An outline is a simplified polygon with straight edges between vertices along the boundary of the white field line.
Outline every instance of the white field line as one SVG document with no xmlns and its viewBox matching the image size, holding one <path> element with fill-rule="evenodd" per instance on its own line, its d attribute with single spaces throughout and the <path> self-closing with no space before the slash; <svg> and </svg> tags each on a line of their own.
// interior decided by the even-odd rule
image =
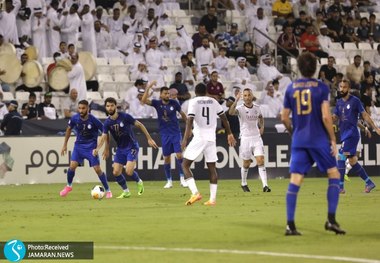
<svg viewBox="0 0 380 263">
<path fill-rule="evenodd" d="M 177 248 L 155 247 L 149 247 L 127 246 L 105 246 L 102 245 L 93 247 L 96 249 L 113 250 L 130 250 L 153 251 L 178 252 L 198 252 L 202 253 L 225 254 L 255 255 L 265 256 L 280 257 L 298 258 L 313 259 L 323 260 L 342 261 L 346 262 L 369 263 L 380 263 L 380 260 L 369 259 L 361 258 L 345 257 L 337 256 L 325 256 L 321 255 L 301 254 L 287 253 L 269 252 L 263 251 L 241 250 L 217 249 L 188 248 Z"/>
</svg>

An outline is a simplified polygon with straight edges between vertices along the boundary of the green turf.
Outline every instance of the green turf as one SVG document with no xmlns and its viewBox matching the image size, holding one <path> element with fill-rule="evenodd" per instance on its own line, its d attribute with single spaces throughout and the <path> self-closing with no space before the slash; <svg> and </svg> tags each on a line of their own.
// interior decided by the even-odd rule
<svg viewBox="0 0 380 263">
<path fill-rule="evenodd" d="M 90 198 L 90 189 L 95 184 L 76 184 L 67 198 L 61 198 L 58 193 L 64 185 L 44 185 L 1 186 L 0 211 L 0 241 L 16 238 L 25 241 L 95 241 L 95 262 L 255 262 L 323 262 L 316 259 L 303 259 L 257 255 L 242 255 L 196 252 L 162 251 L 136 251 L 108 248 L 112 246 L 137 246 L 152 247 L 220 249 L 275 252 L 376 259 L 380 261 L 380 254 L 377 250 L 380 246 L 380 191 L 376 189 L 369 194 L 363 194 L 364 186 L 360 179 L 352 177 L 352 182 L 346 184 L 347 194 L 341 196 L 337 219 L 348 234 L 344 236 L 338 236 L 323 229 L 327 211 L 326 196 L 327 179 L 306 179 L 299 195 L 296 222 L 302 237 L 284 237 L 286 219 L 285 198 L 288 180 L 270 180 L 272 193 L 263 193 L 259 180 L 249 180 L 252 193 L 242 193 L 239 181 L 225 180 L 219 182 L 217 207 L 204 207 L 201 202 L 188 206 L 183 205 L 190 195 L 189 189 L 180 188 L 177 181 L 172 189 L 163 189 L 164 182 L 145 182 L 145 193 L 141 196 L 137 196 L 137 188 L 134 182 L 128 182 L 133 194 L 130 199 L 116 199 L 97 201 Z M 197 181 L 198 187 L 206 201 L 209 195 L 208 181 Z M 119 185 L 112 183 L 114 197 L 120 193 Z M 380 186 L 380 179 L 374 179 Z"/>
</svg>

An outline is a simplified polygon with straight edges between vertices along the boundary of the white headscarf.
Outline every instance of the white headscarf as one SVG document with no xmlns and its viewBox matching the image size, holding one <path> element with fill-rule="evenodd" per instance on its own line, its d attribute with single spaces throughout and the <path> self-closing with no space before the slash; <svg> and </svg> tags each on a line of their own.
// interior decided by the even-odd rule
<svg viewBox="0 0 380 263">
<path fill-rule="evenodd" d="M 193 41 L 191 37 L 190 37 L 186 31 L 185 27 L 183 26 L 185 25 L 182 25 L 176 28 L 177 32 L 181 35 L 180 37 L 184 39 L 185 39 L 185 41 L 187 45 L 187 52 L 193 50 Z"/>
</svg>

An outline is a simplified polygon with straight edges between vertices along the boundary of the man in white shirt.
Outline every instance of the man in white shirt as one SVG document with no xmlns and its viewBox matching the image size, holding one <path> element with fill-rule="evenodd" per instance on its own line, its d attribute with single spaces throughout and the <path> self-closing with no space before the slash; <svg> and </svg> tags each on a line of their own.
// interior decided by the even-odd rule
<svg viewBox="0 0 380 263">
<path fill-rule="evenodd" d="M 149 27 L 150 30 L 156 31 L 158 26 L 159 26 L 159 17 L 155 15 L 155 11 L 153 8 L 149 8 L 148 11 L 147 15 L 146 17 L 142 19 L 142 26 L 145 27 Z"/>
<path fill-rule="evenodd" d="M 236 115 L 239 117 L 240 129 L 240 138 L 239 155 L 242 160 L 243 158 L 243 165 L 241 169 L 241 186 L 244 192 L 250 192 L 247 182 L 248 170 L 252 162 L 252 153 L 256 160 L 258 168 L 259 175 L 261 179 L 263 187 L 263 192 L 271 192 L 271 189 L 268 187 L 264 156 L 264 145 L 261 136 L 264 131 L 264 119 L 261 112 L 260 107 L 258 104 L 253 103 L 254 96 L 251 89 L 243 89 L 243 95 L 239 92 L 234 103 L 232 105 L 229 110 L 229 115 Z M 239 99 L 243 97 L 244 104 L 237 106 Z"/>
<path fill-rule="evenodd" d="M 137 13 L 136 6 L 134 5 L 130 5 L 129 8 L 129 12 L 127 16 L 125 16 L 124 21 L 124 22 L 128 22 L 130 26 L 129 30 L 132 32 L 136 32 L 138 29 L 139 25 L 141 22 L 140 17 L 139 19 L 137 15 L 136 17 L 136 11 Z"/>
<path fill-rule="evenodd" d="M 157 48 L 157 40 L 156 38 L 152 38 L 149 42 L 150 47 L 146 53 L 145 56 L 148 67 L 149 74 L 150 73 L 157 74 L 161 74 L 165 73 L 163 71 L 167 69 L 167 67 L 163 65 L 163 60 L 164 56 L 162 52 Z"/>
<path fill-rule="evenodd" d="M 111 36 L 106 30 L 102 29 L 100 21 L 95 21 L 94 23 L 95 33 L 95 37 L 97 49 L 97 53 L 98 57 L 104 57 L 104 50 L 112 49 L 111 48 L 112 42 L 112 38 Z"/>
<path fill-rule="evenodd" d="M 253 29 L 256 28 L 261 31 L 267 35 L 270 33 L 268 32 L 269 24 L 268 17 L 264 16 L 264 11 L 261 7 L 257 9 L 257 15 L 256 15 L 252 18 L 250 23 L 249 32 L 253 33 L 253 37 L 256 45 L 260 48 L 265 50 L 269 48 L 268 47 L 269 40 L 260 33 L 257 31 Z"/>
<path fill-rule="evenodd" d="M 71 89 L 70 94 L 69 92 L 69 97 L 65 98 L 62 104 L 62 107 L 65 119 L 66 118 L 70 118 L 75 114 L 77 113 L 78 107 L 78 101 L 79 103 L 78 97 L 78 93 L 76 89 Z"/>
<path fill-rule="evenodd" d="M 195 80 L 192 71 L 192 70 L 188 65 L 189 60 L 188 59 L 187 55 L 182 55 L 181 58 L 181 65 L 176 68 L 175 71 L 176 72 L 181 72 L 182 76 L 183 83 L 186 84 L 187 88 L 192 91 Z"/>
<path fill-rule="evenodd" d="M 127 16 L 128 12 L 128 8 L 126 0 L 121 0 L 117 1 L 113 6 L 113 9 L 118 8 L 120 11 L 120 15 L 121 19 L 123 19 Z"/>
<path fill-rule="evenodd" d="M 137 42 L 135 42 L 133 46 L 133 50 L 125 59 L 125 64 L 129 64 L 130 66 L 129 71 L 132 72 L 137 70 L 138 64 L 142 63 L 146 64 L 145 59 L 143 54 L 141 51 L 141 44 Z"/>
<path fill-rule="evenodd" d="M 333 44 L 332 43 L 331 38 L 327 35 L 328 31 L 328 27 L 325 25 L 321 25 L 320 28 L 320 33 L 322 33 L 318 36 L 318 40 L 321 48 L 324 52 L 329 53 L 330 49 L 332 49 Z"/>
<path fill-rule="evenodd" d="M 59 6 L 59 4 L 58 0 L 53 0 L 50 5 L 50 7 L 47 12 L 47 27 L 48 49 L 48 53 L 50 57 L 53 53 L 58 51 L 61 38 L 60 32 L 61 22 L 59 15 L 57 11 Z"/>
<path fill-rule="evenodd" d="M 37 48 L 38 52 L 38 57 L 41 62 L 42 58 L 48 56 L 47 51 L 47 38 L 46 33 L 47 25 L 47 21 L 46 17 L 43 16 L 41 8 L 35 8 L 34 11 L 34 15 L 32 19 L 32 35 L 33 45 Z"/>
<path fill-rule="evenodd" d="M 97 49 L 95 36 L 94 21 L 93 17 L 90 12 L 90 6 L 86 3 L 83 7 L 81 14 L 81 22 L 82 42 L 83 42 L 82 49 L 83 51 L 87 51 L 92 53 L 94 57 L 97 57 Z"/>
<path fill-rule="evenodd" d="M 108 20 L 107 24 L 112 38 L 113 43 L 112 44 L 112 48 L 116 47 L 117 41 L 122 33 L 122 29 L 123 21 L 120 17 L 120 9 L 116 8 L 113 11 L 113 18 L 109 17 Z"/>
<path fill-rule="evenodd" d="M 14 45 L 18 45 L 19 43 L 17 27 L 16 21 L 16 17 L 18 13 L 19 9 L 21 5 L 20 1 L 16 1 L 12 2 L 12 0 L 6 0 L 5 3 L 5 10 L 0 10 L 0 34 L 2 34 L 4 39 L 4 43 L 10 42 L 14 44 Z"/>
<path fill-rule="evenodd" d="M 119 37 L 116 41 L 116 45 L 115 49 L 119 51 L 121 53 L 126 57 L 128 56 L 131 51 L 133 45 L 133 41 L 134 35 L 133 33 L 129 31 L 130 26 L 128 22 L 124 21 L 122 27 L 122 32 L 119 36 Z"/>
<path fill-rule="evenodd" d="M 205 160 L 207 164 L 210 176 L 210 199 L 203 205 L 210 206 L 214 206 L 216 203 L 217 183 L 218 177 L 215 163 L 217 162 L 216 137 L 215 132 L 217 125 L 217 120 L 219 115 L 225 128 L 227 135 L 228 144 L 233 147 L 237 143 L 231 131 L 230 126 L 223 109 L 221 105 L 213 98 L 206 96 L 207 87 L 202 82 L 195 87 L 196 97 L 189 101 L 188 113 L 185 131 L 182 142 L 182 149 L 184 150 L 183 169 L 185 175 L 185 179 L 192 194 L 191 198 L 184 204 L 190 205 L 202 199 L 202 197 L 198 190 L 190 168 L 191 165 L 198 156 L 203 152 Z M 193 135 L 191 142 L 187 145 L 189 139 L 192 133 Z"/>
<path fill-rule="evenodd" d="M 267 93 L 264 97 L 262 103 L 268 105 L 268 116 L 266 116 L 264 117 L 276 118 L 280 117 L 280 115 L 282 108 L 282 103 L 281 99 L 278 98 L 280 97 L 275 97 L 275 91 L 273 85 L 269 84 L 267 88 Z"/>
<path fill-rule="evenodd" d="M 81 24 L 81 21 L 77 13 L 78 8 L 78 4 L 72 4 L 72 5 L 68 14 L 67 15 L 67 11 L 63 12 L 63 16 L 64 16 L 61 29 L 61 37 L 62 41 L 64 41 L 69 44 L 73 44 L 77 47 L 78 36 L 77 36 L 79 28 Z"/>
<path fill-rule="evenodd" d="M 79 62 L 78 60 L 79 58 L 77 53 L 74 53 L 71 57 L 71 62 L 73 65 L 72 71 L 68 72 L 68 76 L 70 85 L 70 92 L 72 89 L 76 89 L 78 93 L 78 100 L 86 100 L 87 98 L 87 89 L 85 77 L 84 72 L 84 70 L 82 66 Z"/>
<path fill-rule="evenodd" d="M 192 47 L 193 42 L 192 38 L 188 35 L 183 25 L 180 25 L 182 26 L 176 28 L 177 32 L 177 37 L 172 41 L 172 45 L 173 47 L 176 51 L 177 55 L 175 56 L 180 57 L 182 56 L 182 55 L 187 53 L 188 51 L 192 51 L 193 48 Z"/>
<path fill-rule="evenodd" d="M 241 88 L 242 90 L 246 88 L 250 88 L 253 91 L 257 90 L 257 89 L 255 85 L 251 83 L 251 76 L 246 66 L 246 59 L 243 57 L 238 57 L 236 61 L 237 61 L 237 65 L 236 66 L 232 71 L 230 75 L 232 80 L 234 81 L 233 85 Z"/>
<path fill-rule="evenodd" d="M 213 52 L 209 46 L 209 41 L 208 37 L 204 37 L 202 40 L 202 46 L 197 48 L 195 52 L 196 62 L 198 69 L 200 66 L 201 65 L 206 64 L 210 65 L 212 62 L 214 58 Z"/>
</svg>

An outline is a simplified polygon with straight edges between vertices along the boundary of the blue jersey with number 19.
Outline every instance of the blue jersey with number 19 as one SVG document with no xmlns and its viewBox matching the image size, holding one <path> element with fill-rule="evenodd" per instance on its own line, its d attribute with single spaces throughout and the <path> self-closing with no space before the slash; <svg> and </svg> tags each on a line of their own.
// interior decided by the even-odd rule
<svg viewBox="0 0 380 263">
<path fill-rule="evenodd" d="M 306 79 L 300 79 L 293 82 L 289 85 L 286 91 L 284 101 L 284 108 L 290 109 L 292 112 L 292 122 L 293 128 L 292 143 L 292 147 L 311 148 L 318 148 L 329 145 L 329 137 L 322 120 L 322 116 L 321 105 L 324 101 L 328 101 L 329 91 L 328 86 L 318 80 L 305 78 Z"/>
</svg>

